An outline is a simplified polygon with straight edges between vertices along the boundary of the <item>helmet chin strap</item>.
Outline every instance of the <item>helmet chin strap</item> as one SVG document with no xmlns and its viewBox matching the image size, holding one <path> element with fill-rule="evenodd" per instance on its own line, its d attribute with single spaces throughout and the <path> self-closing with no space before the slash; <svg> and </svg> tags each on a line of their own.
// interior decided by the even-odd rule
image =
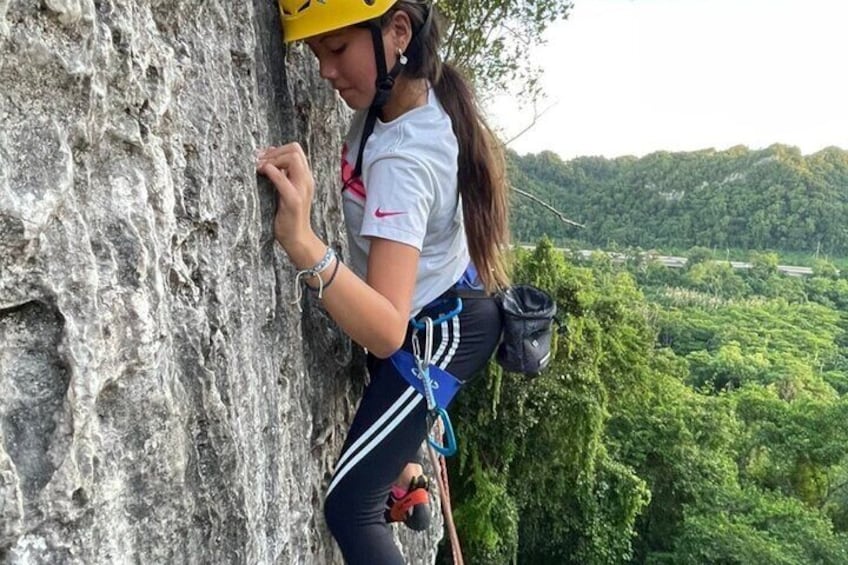
<svg viewBox="0 0 848 565">
<path fill-rule="evenodd" d="M 386 66 L 384 46 L 382 36 L 382 30 L 379 25 L 379 22 L 374 22 L 370 27 L 373 41 L 377 68 L 376 93 L 370 108 L 376 108 L 379 112 L 388 100 L 395 82 L 405 66 L 407 59 L 403 53 L 399 53 L 397 60 L 389 73 L 386 70 Z"/>
<path fill-rule="evenodd" d="M 388 100 L 395 82 L 408 61 L 404 54 L 400 53 L 391 71 L 387 72 L 384 46 L 379 18 L 370 22 L 369 28 L 371 32 L 377 69 L 376 90 L 375 96 L 369 108 L 360 141 L 354 175 L 358 177 L 361 176 L 362 159 L 366 142 L 373 131 L 377 118 Z"/>
<path fill-rule="evenodd" d="M 368 112 L 360 141 L 354 175 L 358 177 L 361 176 L 362 158 L 367 140 L 373 131 L 377 119 L 390 96 L 396 80 L 403 70 L 408 60 L 404 53 L 399 53 L 398 57 L 391 70 L 387 71 L 385 52 L 380 22 L 380 18 L 370 21 L 368 26 L 371 32 L 377 70 L 376 91 Z M 428 32 L 432 22 L 433 8 L 430 6 L 424 23 L 408 45 L 405 51 L 410 51 Z"/>
</svg>

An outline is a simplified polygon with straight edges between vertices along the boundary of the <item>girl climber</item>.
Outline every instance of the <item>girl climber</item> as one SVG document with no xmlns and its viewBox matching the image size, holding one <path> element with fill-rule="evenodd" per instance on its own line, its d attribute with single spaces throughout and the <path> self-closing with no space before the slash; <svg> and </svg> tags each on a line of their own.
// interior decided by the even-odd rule
<svg viewBox="0 0 848 565">
<path fill-rule="evenodd" d="M 326 521 L 348 564 L 397 564 L 404 563 L 387 523 L 416 513 L 415 503 L 427 501 L 421 467 L 413 462 L 428 433 L 428 401 L 406 381 L 392 359 L 406 352 L 420 353 L 414 322 L 425 317 L 443 318 L 447 296 L 464 296 L 461 313 L 432 327 L 431 363 L 464 382 L 486 363 L 497 345 L 501 330 L 500 310 L 491 294 L 508 284 L 502 250 L 508 244 L 507 199 L 502 156 L 493 135 L 480 116 L 472 92 L 462 76 L 439 58 L 440 27 L 438 16 L 430 0 L 279 0 L 286 42 L 304 40 L 319 61 L 320 73 L 355 112 L 343 150 L 341 167 L 344 214 L 350 246 L 350 269 L 313 232 L 309 216 L 315 186 L 306 155 L 297 143 L 268 148 L 259 153 L 257 169 L 277 187 L 278 207 L 274 223 L 275 236 L 299 271 L 298 279 L 317 291 L 327 312 L 352 339 L 366 349 L 370 381 L 360 402 L 324 499 Z"/>
</svg>

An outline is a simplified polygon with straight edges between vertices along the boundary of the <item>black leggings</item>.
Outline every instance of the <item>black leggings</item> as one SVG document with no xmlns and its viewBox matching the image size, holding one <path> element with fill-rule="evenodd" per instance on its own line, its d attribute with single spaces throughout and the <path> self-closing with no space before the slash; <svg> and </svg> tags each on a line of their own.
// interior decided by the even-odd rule
<svg viewBox="0 0 848 565">
<path fill-rule="evenodd" d="M 348 564 L 399 565 L 405 562 L 394 542 L 392 532 L 384 517 L 385 505 L 391 486 L 407 463 L 415 460 L 416 453 L 427 436 L 426 401 L 398 374 L 389 360 L 379 359 L 369 355 L 367 363 L 371 380 L 358 407 L 327 492 L 324 510 L 327 523 Z M 464 382 L 485 365 L 497 345 L 501 329 L 500 311 L 493 298 L 472 297 L 464 299 L 462 312 L 454 318 L 434 327 L 432 362 Z M 407 336 L 404 348 L 411 351 L 411 331 Z M 435 319 L 439 314 L 438 310 L 423 312 Z M 423 332 L 419 332 L 419 341 L 424 345 Z"/>
</svg>

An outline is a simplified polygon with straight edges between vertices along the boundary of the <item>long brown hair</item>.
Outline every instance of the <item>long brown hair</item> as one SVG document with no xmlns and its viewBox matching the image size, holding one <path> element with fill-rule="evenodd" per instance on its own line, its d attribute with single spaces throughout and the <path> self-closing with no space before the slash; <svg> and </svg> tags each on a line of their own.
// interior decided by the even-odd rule
<svg viewBox="0 0 848 565">
<path fill-rule="evenodd" d="M 474 93 L 468 82 L 457 69 L 442 60 L 439 51 L 442 33 L 442 21 L 431 1 L 400 0 L 383 16 L 382 23 L 387 26 L 394 12 L 401 10 L 410 18 L 414 34 L 418 36 L 406 51 L 408 61 L 403 72 L 408 78 L 425 78 L 432 84 L 439 101 L 451 120 L 453 130 L 458 142 L 458 187 L 462 199 L 465 230 L 471 258 L 487 291 L 492 292 L 509 285 L 505 253 L 509 244 L 508 209 L 508 198 L 504 156 L 501 144 L 482 116 Z M 428 26 L 424 26 L 429 9 L 435 11 Z"/>
</svg>

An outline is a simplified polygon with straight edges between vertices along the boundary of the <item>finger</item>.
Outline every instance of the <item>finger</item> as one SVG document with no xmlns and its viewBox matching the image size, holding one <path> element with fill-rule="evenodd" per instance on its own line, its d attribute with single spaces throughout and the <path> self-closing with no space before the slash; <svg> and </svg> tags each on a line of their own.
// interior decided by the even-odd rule
<svg viewBox="0 0 848 565">
<path fill-rule="evenodd" d="M 280 197 L 286 205 L 293 205 L 299 198 L 299 190 L 287 177 L 285 173 L 274 166 L 266 163 L 258 171 L 265 175 L 274 185 Z"/>
<path fill-rule="evenodd" d="M 299 187 L 308 189 L 311 182 L 311 172 L 308 161 L 302 151 L 290 149 L 265 160 L 267 163 L 285 172 L 290 181 Z"/>
<path fill-rule="evenodd" d="M 257 151 L 257 155 L 261 155 L 265 159 L 274 157 L 281 154 L 294 152 L 303 154 L 305 157 L 305 154 L 302 148 L 298 142 L 292 142 L 279 146 L 270 146 Z"/>
<path fill-rule="evenodd" d="M 256 150 L 255 155 L 255 166 L 257 171 L 271 159 L 279 153 L 280 148 L 272 146 Z"/>
<path fill-rule="evenodd" d="M 261 147 L 255 150 L 255 157 L 258 162 L 266 159 L 270 156 L 277 155 L 280 151 L 282 147 L 274 146 L 268 146 L 266 147 Z"/>
<path fill-rule="evenodd" d="M 297 142 L 291 142 L 279 147 L 285 152 L 294 152 L 299 153 L 305 156 L 305 152 L 303 150 L 301 145 Z"/>
<path fill-rule="evenodd" d="M 264 162 L 271 160 L 284 153 L 293 151 L 292 144 L 288 144 L 283 146 L 271 146 L 260 148 L 255 151 L 255 157 L 258 169 Z"/>
<path fill-rule="evenodd" d="M 270 148 L 262 154 L 261 159 L 265 161 L 274 162 L 279 158 L 287 156 L 297 156 L 305 161 L 306 161 L 306 156 L 299 144 L 295 142 L 279 147 Z"/>
</svg>

